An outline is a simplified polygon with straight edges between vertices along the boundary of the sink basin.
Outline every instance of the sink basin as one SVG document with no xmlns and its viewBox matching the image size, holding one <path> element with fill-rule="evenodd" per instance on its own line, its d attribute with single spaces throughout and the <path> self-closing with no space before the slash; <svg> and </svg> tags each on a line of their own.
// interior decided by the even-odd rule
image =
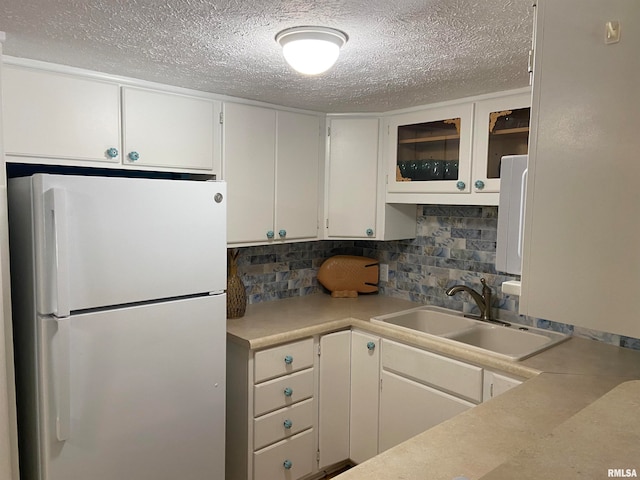
<svg viewBox="0 0 640 480">
<path fill-rule="evenodd" d="M 374 322 L 397 326 L 407 329 L 437 336 L 451 334 L 475 326 L 477 322 L 463 316 L 463 314 L 439 307 L 419 307 L 417 308 L 371 318 Z"/>
<path fill-rule="evenodd" d="M 525 331 L 519 330 L 517 326 L 507 327 L 490 325 L 486 325 L 478 325 L 471 329 L 453 334 L 448 336 L 449 339 L 507 356 L 522 358 L 524 355 L 528 355 L 555 344 L 550 336 L 532 332 L 530 331 L 530 327 L 519 327 L 528 329 Z M 564 339 L 560 333 L 560 340 Z"/>
<path fill-rule="evenodd" d="M 425 306 L 371 318 L 372 322 L 430 337 L 439 339 L 446 342 L 462 345 L 469 349 L 491 354 L 512 360 L 518 360 L 528 357 L 568 339 L 568 335 L 552 331 L 512 323 L 510 327 L 493 324 L 465 317 L 462 313 L 434 306 Z"/>
</svg>

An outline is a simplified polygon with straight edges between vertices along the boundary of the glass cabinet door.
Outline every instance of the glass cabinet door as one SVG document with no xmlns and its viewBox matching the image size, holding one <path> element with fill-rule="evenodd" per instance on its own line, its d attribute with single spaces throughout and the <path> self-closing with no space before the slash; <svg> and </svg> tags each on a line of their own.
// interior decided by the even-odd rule
<svg viewBox="0 0 640 480">
<path fill-rule="evenodd" d="M 445 120 L 398 126 L 397 158 L 396 181 L 428 181 L 457 180 L 458 176 L 460 141 L 460 127 L 461 119 L 458 117 Z"/>
<path fill-rule="evenodd" d="M 427 193 L 452 193 L 469 192 L 468 180 L 470 175 L 470 159 L 472 105 L 467 104 L 433 109 L 391 117 L 389 121 L 389 144 L 388 151 L 390 160 L 388 182 L 388 192 Z"/>
<path fill-rule="evenodd" d="M 530 94 L 523 94 L 477 102 L 475 115 L 476 145 L 474 152 L 474 164 L 473 187 L 475 192 L 498 192 L 502 156 L 528 154 L 529 121 L 530 113 Z"/>
</svg>

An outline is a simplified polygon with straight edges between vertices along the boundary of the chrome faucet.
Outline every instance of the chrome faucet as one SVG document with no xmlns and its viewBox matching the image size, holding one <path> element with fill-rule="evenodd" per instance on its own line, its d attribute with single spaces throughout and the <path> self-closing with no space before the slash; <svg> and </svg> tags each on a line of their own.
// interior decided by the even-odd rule
<svg viewBox="0 0 640 480">
<path fill-rule="evenodd" d="M 464 291 L 470 294 L 476 303 L 480 311 L 480 317 L 473 317 L 484 321 L 496 323 L 507 326 L 511 324 L 492 318 L 491 302 L 492 300 L 492 290 L 486 283 L 485 278 L 481 278 L 482 290 L 482 295 L 465 285 L 455 285 L 445 291 L 448 296 L 452 296 L 459 292 Z"/>
</svg>

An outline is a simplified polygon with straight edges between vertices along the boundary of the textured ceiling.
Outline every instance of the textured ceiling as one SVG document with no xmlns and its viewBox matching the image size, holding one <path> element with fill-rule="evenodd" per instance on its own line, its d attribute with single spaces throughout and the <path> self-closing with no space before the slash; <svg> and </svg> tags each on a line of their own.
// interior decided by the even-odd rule
<svg viewBox="0 0 640 480">
<path fill-rule="evenodd" d="M 526 86 L 528 82 L 527 63 L 533 20 L 530 0 L 228 0 L 1 0 L 0 5 L 0 31 L 7 32 L 4 54 L 62 64 L 221 94 L 325 112 L 378 112 Z M 319 25 L 337 28 L 347 33 L 349 40 L 332 70 L 317 77 L 304 77 L 286 65 L 274 37 L 282 29 L 300 25 Z"/>
</svg>

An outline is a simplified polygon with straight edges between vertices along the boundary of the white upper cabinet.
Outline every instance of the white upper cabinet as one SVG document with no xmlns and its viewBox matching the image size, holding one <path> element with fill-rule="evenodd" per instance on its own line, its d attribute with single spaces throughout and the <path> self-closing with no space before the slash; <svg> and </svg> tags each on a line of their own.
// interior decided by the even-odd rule
<svg viewBox="0 0 640 480">
<path fill-rule="evenodd" d="M 156 167 L 185 168 L 208 171 L 219 171 L 220 158 L 215 149 L 220 145 L 220 130 L 219 121 L 220 103 L 205 99 L 138 88 L 123 87 L 123 163 Z M 214 169 L 214 160 L 219 163 Z"/>
<path fill-rule="evenodd" d="M 387 192 L 386 199 L 387 203 L 456 204 L 498 205 L 500 160 L 503 155 L 527 153 L 530 97 L 530 89 L 525 89 L 498 93 L 430 107 L 426 105 L 424 110 L 393 114 L 386 119 L 387 142 L 385 151 L 387 167 Z"/>
<path fill-rule="evenodd" d="M 318 234 L 318 221 L 320 141 L 320 120 L 318 116 L 281 111 L 277 111 L 277 149 L 275 215 L 274 231 L 277 237 L 283 239 L 293 239 L 316 238 Z"/>
<path fill-rule="evenodd" d="M 220 102 L 209 99 L 155 90 L 122 86 L 118 83 L 75 74 L 67 74 L 6 64 L 3 74 L 3 105 L 5 146 L 9 161 L 84 166 L 102 166 L 220 174 L 220 125 L 217 120 L 220 110 Z"/>
<path fill-rule="evenodd" d="M 416 205 L 393 205 L 384 203 L 385 183 L 384 167 L 380 158 L 380 150 L 379 119 L 368 117 L 338 117 L 329 119 L 327 182 L 325 233 L 327 238 L 353 238 L 387 240 L 414 238 L 416 233 Z"/>
<path fill-rule="evenodd" d="M 473 119 L 473 103 L 465 103 L 390 116 L 387 121 L 388 144 L 387 148 L 388 168 L 387 193 L 444 193 L 449 194 L 466 193 L 470 192 L 472 123 Z"/>
<path fill-rule="evenodd" d="M 636 210 L 640 204 L 638 189 L 640 140 L 637 117 L 640 110 L 640 66 L 638 52 L 640 41 L 640 10 L 637 2 L 625 0 L 566 0 L 562 2 L 539 0 L 534 69 L 531 138 L 526 203 L 520 312 L 532 316 L 640 339 L 640 323 L 636 298 L 640 289 L 640 220 Z M 606 32 L 610 21 L 619 21 L 622 26 L 619 43 L 607 43 Z"/>
<path fill-rule="evenodd" d="M 500 189 L 500 177 L 501 157 L 508 155 L 520 155 L 528 153 L 528 146 L 531 94 L 527 93 L 498 97 L 476 102 L 474 116 L 474 139 L 472 185 L 473 191 L 479 193 L 498 193 Z"/>
<path fill-rule="evenodd" d="M 263 241 L 273 238 L 275 181 L 275 151 L 276 112 L 270 109 L 240 104 L 224 103 L 224 135 L 223 146 L 224 172 L 223 176 L 228 186 L 227 222 L 228 228 L 227 237 L 228 243 L 239 243 Z"/>
<path fill-rule="evenodd" d="M 241 104 L 224 103 L 224 178 L 228 184 L 228 243 L 233 244 L 252 244 L 279 241 L 317 238 L 318 226 L 318 201 L 320 120 L 318 116 L 288 112 L 282 112 L 267 108 Z"/>
<path fill-rule="evenodd" d="M 63 74 L 41 71 L 4 64 L 2 85 L 3 93 L 4 143 L 6 156 L 34 157 L 42 161 L 50 159 L 114 163 L 119 164 L 119 157 L 111 158 L 107 153 L 111 148 L 120 149 L 120 92 L 117 84 Z"/>
<path fill-rule="evenodd" d="M 335 118 L 330 120 L 329 151 L 327 232 L 329 237 L 363 238 L 374 237 L 377 231 L 376 226 L 378 155 L 378 140 L 379 122 L 378 118 Z"/>
</svg>

